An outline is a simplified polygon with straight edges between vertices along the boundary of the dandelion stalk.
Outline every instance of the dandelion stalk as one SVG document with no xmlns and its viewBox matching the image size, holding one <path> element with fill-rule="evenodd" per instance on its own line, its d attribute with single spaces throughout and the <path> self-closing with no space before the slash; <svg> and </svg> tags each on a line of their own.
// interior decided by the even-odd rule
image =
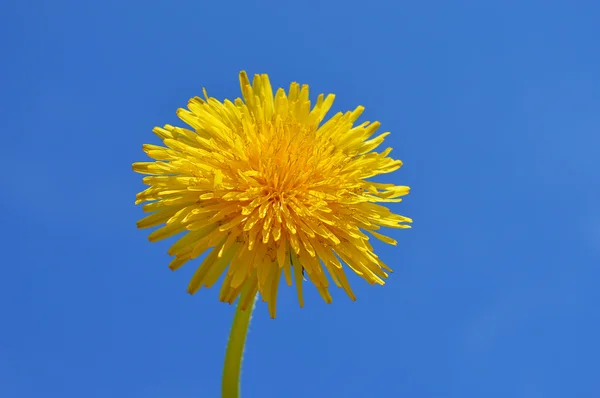
<svg viewBox="0 0 600 398">
<path fill-rule="evenodd" d="M 237 305 L 227 346 L 223 372 L 222 387 L 222 398 L 240 398 L 241 365 L 246 338 L 254 305 L 242 310 L 243 303 L 249 299 L 254 300 L 257 296 L 256 290 L 246 288 L 242 293 Z M 247 297 L 254 294 L 254 298 Z"/>
</svg>

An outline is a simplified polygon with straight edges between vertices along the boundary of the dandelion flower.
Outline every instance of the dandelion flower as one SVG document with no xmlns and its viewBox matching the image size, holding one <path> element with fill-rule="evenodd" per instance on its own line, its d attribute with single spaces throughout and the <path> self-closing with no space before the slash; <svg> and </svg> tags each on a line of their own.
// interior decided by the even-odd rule
<svg viewBox="0 0 600 398">
<path fill-rule="evenodd" d="M 192 295 L 202 287 L 211 287 L 224 275 L 220 293 L 220 301 L 233 303 L 244 289 L 251 293 L 242 297 L 242 310 L 250 306 L 257 291 L 268 304 L 271 317 L 275 317 L 277 292 L 283 275 L 288 285 L 295 284 L 299 302 L 303 306 L 303 280 L 305 276 L 314 284 L 325 301 L 331 303 L 330 280 L 355 300 L 344 270 L 350 269 L 371 284 L 383 284 L 389 269 L 374 252 L 369 236 L 395 246 L 397 241 L 378 232 L 381 227 L 408 228 L 411 219 L 393 213 L 381 202 L 400 202 L 410 187 L 372 182 L 370 178 L 397 170 L 403 163 L 389 157 L 391 147 L 379 152 L 374 151 L 389 133 L 373 136 L 380 126 L 380 122 L 355 124 L 364 109 L 361 105 L 351 112 L 339 113 L 324 121 L 335 95 L 320 95 L 312 109 L 307 85 L 291 84 L 288 92 L 279 88 L 274 95 L 267 75 L 256 75 L 251 84 L 246 73 L 241 71 L 239 78 L 243 99 L 220 101 L 207 95 L 190 99 L 187 109 L 178 109 L 177 114 L 191 129 L 167 125 L 153 129 L 166 146 L 144 145 L 143 149 L 154 162 L 133 163 L 133 170 L 144 175 L 143 182 L 150 187 L 138 194 L 136 204 L 144 203 L 143 210 L 151 214 L 136 223 L 140 229 L 162 225 L 148 236 L 153 241 L 181 235 L 167 252 L 174 257 L 169 267 L 174 270 L 209 251 L 190 281 L 188 290 Z"/>
</svg>

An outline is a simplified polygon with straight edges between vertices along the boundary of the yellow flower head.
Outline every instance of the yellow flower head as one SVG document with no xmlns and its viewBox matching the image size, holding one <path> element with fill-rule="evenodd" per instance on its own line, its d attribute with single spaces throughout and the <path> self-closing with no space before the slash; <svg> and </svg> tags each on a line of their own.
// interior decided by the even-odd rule
<svg viewBox="0 0 600 398">
<path fill-rule="evenodd" d="M 184 233 L 168 251 L 174 258 L 169 267 L 174 270 L 211 248 L 189 283 L 188 291 L 193 295 L 201 286 L 210 287 L 225 273 L 219 300 L 233 303 L 243 289 L 251 292 L 241 308 L 248 307 L 257 290 L 268 304 L 271 317 L 275 317 L 277 292 L 282 272 L 289 286 L 295 280 L 299 303 L 303 305 L 302 283 L 305 273 L 326 302 L 331 302 L 327 272 L 335 284 L 356 300 L 344 272 L 343 263 L 371 284 L 383 284 L 389 268 L 376 256 L 365 232 L 393 246 L 397 241 L 376 232 L 381 227 L 408 228 L 409 218 L 394 214 L 376 202 L 399 202 L 409 191 L 409 187 L 371 182 L 369 178 L 399 169 L 403 162 L 388 157 L 391 147 L 380 153 L 373 152 L 389 133 L 370 138 L 380 126 L 378 122 L 353 125 L 364 109 L 361 105 L 352 112 L 338 113 L 322 124 L 335 96 L 320 94 L 312 110 L 308 85 L 291 84 L 287 95 L 280 87 L 274 97 L 268 75 L 256 75 L 251 85 L 246 72 L 240 72 L 240 82 L 243 99 L 219 101 L 204 94 L 205 98 L 191 98 L 186 109 L 178 109 L 177 115 L 193 129 L 164 125 L 153 130 L 163 141 L 166 147 L 147 144 L 142 149 L 156 162 L 140 162 L 132 164 L 135 172 L 149 175 L 142 180 L 149 188 L 138 194 L 136 204 L 147 202 L 142 208 L 151 214 L 137 222 L 140 229 L 166 224 L 150 234 L 149 241 L 155 241 Z"/>
</svg>

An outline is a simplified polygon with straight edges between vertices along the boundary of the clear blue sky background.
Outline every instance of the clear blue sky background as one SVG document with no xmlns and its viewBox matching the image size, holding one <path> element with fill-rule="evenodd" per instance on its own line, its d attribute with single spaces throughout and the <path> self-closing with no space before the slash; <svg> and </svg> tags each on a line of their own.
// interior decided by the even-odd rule
<svg viewBox="0 0 600 398">
<path fill-rule="evenodd" d="M 334 290 L 334 303 L 328 307 L 309 286 L 305 309 L 298 308 L 294 289 L 282 288 L 277 320 L 269 319 L 265 304 L 258 307 L 251 327 L 243 373 L 243 397 L 528 397 L 600 397 L 600 293 L 600 135 L 600 3 L 596 1 L 255 1 L 11 1 L 2 3 L 1 47 L 2 179 L 0 310 L 0 397 L 145 397 L 218 397 L 223 356 L 234 307 L 219 303 L 216 288 L 190 297 L 185 290 L 195 267 L 191 264 L 174 273 L 168 271 L 167 241 L 152 245 L 134 223 L 143 213 L 132 204 L 142 179 L 131 171 L 131 162 L 145 160 L 141 144 L 155 141 L 152 126 L 178 122 L 174 112 L 205 86 L 213 97 L 239 97 L 237 72 L 269 73 L 276 88 L 294 81 L 311 84 L 312 93 L 333 92 L 338 96 L 334 111 L 366 106 L 363 120 L 380 120 L 397 157 L 406 163 L 390 180 L 413 188 L 409 197 L 393 210 L 415 218 L 414 229 L 389 232 L 400 241 L 397 248 L 375 243 L 379 255 L 396 270 L 384 287 L 371 287 L 355 276 L 351 279 L 359 300 L 353 303 L 339 290 Z"/>
</svg>

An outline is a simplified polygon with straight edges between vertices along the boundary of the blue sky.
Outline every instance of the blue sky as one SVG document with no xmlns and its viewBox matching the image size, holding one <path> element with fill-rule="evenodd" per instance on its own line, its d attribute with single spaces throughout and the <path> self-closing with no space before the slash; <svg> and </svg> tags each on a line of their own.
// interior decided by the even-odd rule
<svg viewBox="0 0 600 398">
<path fill-rule="evenodd" d="M 400 241 L 396 248 L 374 242 L 378 254 L 396 270 L 384 287 L 371 287 L 357 277 L 349 278 L 359 299 L 352 303 L 341 290 L 333 290 L 334 303 L 328 307 L 308 285 L 305 309 L 298 308 L 293 288 L 281 288 L 277 320 L 270 320 L 265 305 L 258 305 L 251 327 L 243 370 L 242 397 L 527 397 L 600 397 L 600 328 L 598 283 L 600 258 L 600 98 L 599 3 L 594 1 L 385 1 L 222 2 L 12 1 L 4 3 L 0 28 L 4 157 L 2 229 L 3 267 L 0 282 L 0 396 L 10 398 L 47 397 L 218 397 L 226 341 L 234 308 L 218 302 L 217 288 L 189 297 L 185 287 L 195 268 L 192 263 L 174 273 L 168 270 L 167 241 L 152 245 L 134 223 L 143 213 L 133 205 L 135 193 L 142 188 L 140 177 L 131 171 L 131 162 L 143 160 L 142 143 L 156 143 L 152 126 L 177 123 L 175 110 L 206 87 L 211 97 L 239 97 L 237 72 L 269 73 L 276 88 L 297 81 L 310 84 L 312 93 L 333 92 L 338 96 L 333 111 L 367 107 L 362 120 L 381 120 L 383 130 L 393 132 L 386 141 L 406 166 L 386 179 L 413 189 L 404 202 L 393 209 L 414 219 L 414 229 L 389 232 Z"/>
</svg>

